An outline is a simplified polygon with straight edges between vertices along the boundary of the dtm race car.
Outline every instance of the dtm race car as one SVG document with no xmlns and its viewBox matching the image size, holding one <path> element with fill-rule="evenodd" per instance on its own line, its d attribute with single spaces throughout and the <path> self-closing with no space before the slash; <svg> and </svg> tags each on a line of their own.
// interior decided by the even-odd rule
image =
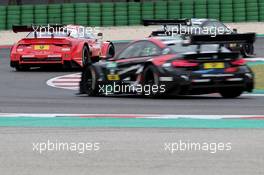
<svg viewBox="0 0 264 175">
<path fill-rule="evenodd" d="M 168 95 L 177 95 L 219 93 L 225 98 L 234 98 L 239 96 L 245 91 L 251 92 L 254 86 L 254 75 L 249 67 L 245 63 L 247 62 L 240 55 L 240 53 L 231 51 L 223 45 L 230 43 L 234 43 L 241 44 L 254 41 L 255 37 L 255 33 L 241 34 L 219 35 L 212 37 L 209 35 L 194 35 L 187 39 L 182 38 L 182 34 L 172 37 L 151 37 L 146 39 L 135 41 L 130 44 L 115 56 L 87 66 L 82 76 L 82 82 L 80 86 L 80 93 L 85 93 L 89 96 L 108 95 L 106 94 L 134 93 L 153 96 Z"/>
<path fill-rule="evenodd" d="M 163 28 L 152 32 L 149 36 L 158 36 L 166 34 L 171 36 L 174 32 L 178 34 L 187 35 L 192 35 L 209 34 L 213 36 L 221 34 L 226 35 L 231 34 L 235 34 L 238 32 L 236 28 L 232 30 L 226 26 L 226 25 L 219 21 L 215 19 L 204 19 L 191 18 L 191 19 L 161 20 L 151 20 L 153 19 L 147 20 L 143 20 L 143 24 L 146 26 L 151 25 L 163 25 Z M 233 43 L 229 43 L 226 47 L 233 51 L 240 51 L 243 56 L 246 57 L 250 57 L 254 55 L 254 44 L 255 43 L 252 42 L 248 43 L 239 44 Z"/>
<path fill-rule="evenodd" d="M 15 33 L 20 32 L 29 32 L 29 34 L 24 38 L 20 40 L 15 44 L 13 46 L 11 50 L 10 61 L 10 66 L 15 68 L 18 71 L 28 70 L 32 67 L 41 67 L 53 65 L 60 65 L 65 68 L 80 67 L 88 63 L 95 62 L 102 58 L 110 55 L 114 55 L 114 46 L 110 41 L 102 42 L 102 33 L 98 33 L 98 38 L 94 36 L 94 34 L 83 26 L 73 25 L 49 25 L 47 26 L 13 26 L 13 30 Z"/>
</svg>

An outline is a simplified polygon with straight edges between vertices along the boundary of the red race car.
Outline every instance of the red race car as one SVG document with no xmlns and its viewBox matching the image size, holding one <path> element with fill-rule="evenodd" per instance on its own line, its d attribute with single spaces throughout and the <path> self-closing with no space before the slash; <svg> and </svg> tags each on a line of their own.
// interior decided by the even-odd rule
<svg viewBox="0 0 264 175">
<path fill-rule="evenodd" d="M 104 42 L 102 40 L 102 33 L 98 33 L 98 38 L 96 38 L 91 30 L 87 30 L 84 26 L 70 25 L 56 25 L 52 26 L 48 25 L 49 26 L 13 26 L 13 30 L 15 33 L 20 32 L 29 32 L 29 34 L 24 38 L 20 40 L 12 47 L 10 57 L 10 66 L 14 68 L 18 71 L 28 70 L 32 67 L 40 67 L 54 65 L 60 65 L 65 68 L 70 68 L 78 66 L 81 67 L 86 64 L 98 61 L 101 58 L 110 56 L 115 54 L 114 44 L 108 41 Z"/>
</svg>

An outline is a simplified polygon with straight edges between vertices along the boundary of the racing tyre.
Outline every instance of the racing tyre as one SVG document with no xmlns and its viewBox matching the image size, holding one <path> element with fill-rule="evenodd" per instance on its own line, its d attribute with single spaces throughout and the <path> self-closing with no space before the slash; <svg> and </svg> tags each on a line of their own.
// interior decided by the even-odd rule
<svg viewBox="0 0 264 175">
<path fill-rule="evenodd" d="M 143 95 L 146 96 L 153 97 L 157 97 L 161 96 L 160 89 L 158 88 L 160 90 L 154 92 L 154 86 L 160 86 L 159 75 L 158 77 L 158 72 L 157 68 L 152 65 L 149 65 L 143 72 L 143 83 L 142 81 L 143 89 Z M 147 85 L 148 87 L 149 92 L 145 91 L 146 87 Z"/>
<path fill-rule="evenodd" d="M 108 48 L 107 58 L 111 58 L 115 56 L 115 48 L 113 44 L 111 43 Z"/>
<path fill-rule="evenodd" d="M 240 96 L 243 92 L 241 89 L 237 88 L 229 88 L 225 89 L 220 90 L 220 92 L 219 92 L 222 97 L 225 98 L 236 98 Z"/>
<path fill-rule="evenodd" d="M 89 50 L 88 46 L 84 46 L 82 52 L 82 63 L 84 68 L 87 64 L 88 65 L 92 64 L 91 58 L 90 57 Z"/>
<path fill-rule="evenodd" d="M 98 96 L 99 94 L 99 90 L 98 86 L 97 77 L 95 69 L 92 65 L 87 65 L 83 68 L 82 77 L 81 75 L 80 90 L 80 94 L 87 94 L 89 96 Z"/>
</svg>

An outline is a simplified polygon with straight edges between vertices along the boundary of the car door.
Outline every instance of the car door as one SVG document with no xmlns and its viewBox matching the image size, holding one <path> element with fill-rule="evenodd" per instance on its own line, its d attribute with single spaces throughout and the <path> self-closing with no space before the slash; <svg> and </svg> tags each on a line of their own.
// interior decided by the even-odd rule
<svg viewBox="0 0 264 175">
<path fill-rule="evenodd" d="M 118 70 L 118 74 L 120 75 L 121 79 L 124 79 L 130 81 L 136 81 L 138 76 L 143 70 L 144 63 L 148 60 L 152 58 L 152 56 L 160 55 L 161 53 L 161 48 L 160 48 L 155 44 L 150 41 L 139 41 L 130 45 L 119 54 L 115 59 L 115 63 L 117 64 Z"/>
</svg>

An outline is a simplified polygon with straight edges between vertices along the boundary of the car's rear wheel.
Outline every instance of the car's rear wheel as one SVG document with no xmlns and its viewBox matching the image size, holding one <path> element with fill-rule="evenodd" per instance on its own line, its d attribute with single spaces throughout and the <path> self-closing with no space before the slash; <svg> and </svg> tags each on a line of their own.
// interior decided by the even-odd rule
<svg viewBox="0 0 264 175">
<path fill-rule="evenodd" d="M 80 84 L 80 93 L 83 94 L 87 94 L 89 96 L 98 96 L 99 94 L 99 89 L 97 80 L 97 76 L 94 67 L 91 65 L 86 65 L 84 68 L 84 69 L 81 79 L 82 77 Z"/>
<path fill-rule="evenodd" d="M 240 96 L 243 92 L 243 90 L 239 88 L 225 88 L 227 89 L 223 89 L 219 91 L 220 95 L 224 98 L 236 98 Z"/>
<path fill-rule="evenodd" d="M 88 46 L 85 45 L 83 48 L 82 53 L 82 62 L 83 66 L 84 66 L 92 64 L 92 61 L 90 55 Z"/>
</svg>

